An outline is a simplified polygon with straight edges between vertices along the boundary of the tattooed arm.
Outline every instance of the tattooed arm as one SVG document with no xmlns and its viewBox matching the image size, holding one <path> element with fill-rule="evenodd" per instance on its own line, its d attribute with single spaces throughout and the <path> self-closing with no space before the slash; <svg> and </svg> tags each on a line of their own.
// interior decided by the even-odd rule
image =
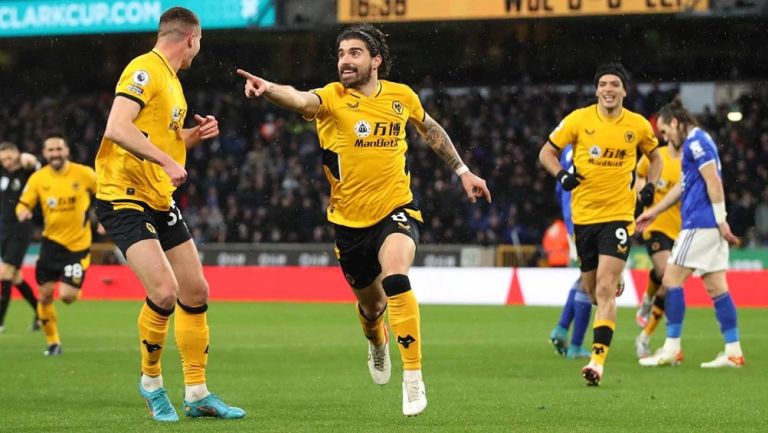
<svg viewBox="0 0 768 433">
<path fill-rule="evenodd" d="M 417 127 L 418 131 L 435 153 L 437 153 L 455 172 L 465 166 L 454 145 L 445 130 L 432 118 L 426 113 L 425 118 L 423 123 Z"/>
<path fill-rule="evenodd" d="M 424 120 L 421 124 L 417 123 L 417 129 L 421 135 L 432 149 L 436 153 L 449 165 L 460 178 L 468 198 L 470 202 L 475 203 L 478 197 L 484 197 L 490 204 L 491 200 L 491 195 L 486 185 L 485 180 L 473 174 L 463 162 L 450 138 L 444 129 L 433 119 L 426 113 Z"/>
</svg>

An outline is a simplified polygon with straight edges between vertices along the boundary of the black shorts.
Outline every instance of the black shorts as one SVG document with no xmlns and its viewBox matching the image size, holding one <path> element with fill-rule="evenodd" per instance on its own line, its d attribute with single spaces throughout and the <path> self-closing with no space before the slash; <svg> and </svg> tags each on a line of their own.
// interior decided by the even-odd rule
<svg viewBox="0 0 768 433">
<path fill-rule="evenodd" d="M 672 248 L 675 241 L 664 233 L 656 231 L 651 231 L 649 239 L 643 241 L 646 247 L 648 255 L 651 256 L 661 251 L 671 251 Z"/>
<path fill-rule="evenodd" d="M 20 223 L 4 226 L 0 230 L 0 249 L 2 262 L 18 268 L 22 265 L 24 257 L 31 241 L 32 231 L 32 225 L 29 223 Z"/>
<path fill-rule="evenodd" d="M 41 244 L 40 253 L 37 261 L 35 274 L 38 286 L 47 282 L 60 281 L 79 289 L 83 283 L 87 269 L 90 263 L 90 249 L 74 252 L 69 250 L 59 243 L 43 238 Z"/>
<path fill-rule="evenodd" d="M 155 239 L 159 241 L 163 250 L 167 251 L 189 240 L 192 236 L 183 219 L 180 210 L 174 205 L 167 211 L 159 211 L 151 208 L 146 204 L 138 201 L 120 200 L 109 202 L 96 199 L 96 215 L 108 234 L 121 250 L 124 255 L 130 246 L 140 241 L 148 239 Z"/>
<path fill-rule="evenodd" d="M 378 256 L 379 249 L 388 235 L 395 233 L 402 233 L 412 238 L 417 245 L 421 228 L 421 222 L 405 211 L 406 207 L 401 207 L 394 210 L 386 217 L 373 226 L 364 228 L 352 228 L 335 224 L 335 244 L 336 254 L 345 277 L 349 284 L 355 289 L 362 289 L 370 285 L 382 271 Z"/>
<path fill-rule="evenodd" d="M 575 242 L 578 256 L 580 260 L 580 268 L 582 272 L 588 272 L 597 269 L 598 265 L 599 255 L 607 255 L 626 261 L 628 257 L 630 248 L 629 236 L 627 228 L 632 223 L 625 221 L 614 221 L 610 222 L 582 225 L 574 225 Z"/>
</svg>

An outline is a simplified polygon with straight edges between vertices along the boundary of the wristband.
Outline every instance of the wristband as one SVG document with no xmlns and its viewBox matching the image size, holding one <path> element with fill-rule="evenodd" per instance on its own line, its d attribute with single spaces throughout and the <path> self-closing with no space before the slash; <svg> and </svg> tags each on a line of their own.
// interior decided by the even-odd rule
<svg viewBox="0 0 768 433">
<path fill-rule="evenodd" d="M 456 175 L 460 177 L 460 176 L 469 171 L 469 168 L 465 165 L 463 165 L 461 166 L 455 170 Z"/>
<path fill-rule="evenodd" d="M 726 216 L 727 214 L 724 202 L 719 202 L 715 203 L 712 203 L 712 207 L 714 215 L 715 220 L 718 225 L 726 221 Z"/>
</svg>

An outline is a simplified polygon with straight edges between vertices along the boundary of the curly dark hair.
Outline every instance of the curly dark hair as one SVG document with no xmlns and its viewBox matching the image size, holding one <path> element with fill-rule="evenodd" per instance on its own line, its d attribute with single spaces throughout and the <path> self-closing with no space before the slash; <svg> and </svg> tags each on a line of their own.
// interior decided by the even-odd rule
<svg viewBox="0 0 768 433">
<path fill-rule="evenodd" d="M 386 40 L 386 35 L 373 25 L 366 23 L 351 26 L 343 30 L 337 37 L 336 44 L 337 49 L 342 41 L 352 39 L 357 39 L 363 41 L 368 49 L 372 57 L 380 55 L 382 59 L 382 63 L 378 68 L 378 74 L 379 78 L 387 78 L 392 65 L 392 56 Z"/>
</svg>

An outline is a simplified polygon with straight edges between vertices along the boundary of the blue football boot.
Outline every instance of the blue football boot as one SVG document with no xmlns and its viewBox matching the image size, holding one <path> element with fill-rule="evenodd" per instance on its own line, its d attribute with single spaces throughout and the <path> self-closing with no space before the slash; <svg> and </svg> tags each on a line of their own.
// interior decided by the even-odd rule
<svg viewBox="0 0 768 433">
<path fill-rule="evenodd" d="M 224 419 L 237 419 L 245 417 L 245 411 L 240 408 L 227 405 L 214 394 L 210 394 L 206 397 L 196 402 L 187 402 L 185 399 L 183 408 L 187 417 L 214 417 Z"/>
<path fill-rule="evenodd" d="M 145 399 L 151 415 L 155 420 L 163 422 L 175 422 L 180 420 L 173 406 L 170 401 L 167 392 L 163 387 L 151 392 L 145 391 L 141 384 L 139 384 L 139 389 L 141 396 Z"/>
<path fill-rule="evenodd" d="M 568 346 L 567 340 L 568 338 L 568 331 L 560 326 L 558 324 L 552 331 L 549 337 L 550 341 L 553 345 L 557 354 L 561 356 L 565 356 Z"/>
</svg>

